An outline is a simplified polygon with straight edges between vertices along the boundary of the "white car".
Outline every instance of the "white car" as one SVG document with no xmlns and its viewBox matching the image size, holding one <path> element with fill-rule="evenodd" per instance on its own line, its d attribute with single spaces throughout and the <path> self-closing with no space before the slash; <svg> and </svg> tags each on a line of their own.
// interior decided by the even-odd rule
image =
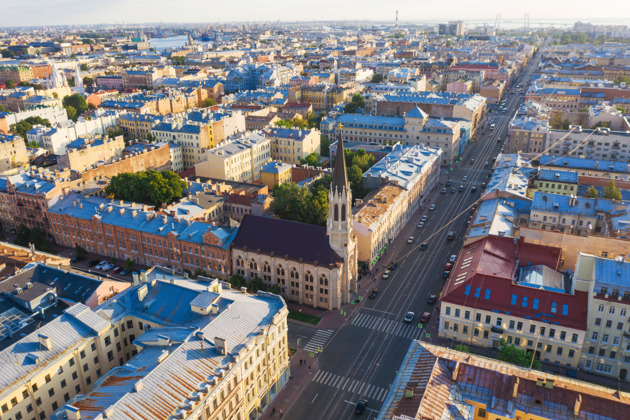
<svg viewBox="0 0 630 420">
<path fill-rule="evenodd" d="M 104 260 L 102 261 L 95 266 L 95 269 L 99 270 L 103 268 L 103 266 L 107 265 L 108 263 L 108 262 Z"/>
<path fill-rule="evenodd" d="M 420 222 L 417 226 L 418 229 L 420 229 L 424 227 L 424 222 Z"/>
<path fill-rule="evenodd" d="M 415 238 L 412 236 L 408 238 L 408 243 L 410 244 L 414 242 Z"/>
<path fill-rule="evenodd" d="M 404 318 L 404 321 L 409 323 L 413 321 L 415 315 L 414 312 L 408 311 L 410 312 L 407 312 Z"/>
<path fill-rule="evenodd" d="M 101 267 L 102 271 L 107 271 L 111 270 L 114 266 L 114 264 L 108 263 L 106 263 L 102 268 Z"/>
<path fill-rule="evenodd" d="M 449 262 L 454 263 L 456 260 L 457 256 L 455 255 L 451 255 L 450 260 L 449 258 Z"/>
<path fill-rule="evenodd" d="M 430 211 L 434 211 L 436 207 L 435 204 L 432 204 L 429 208 Z"/>
</svg>

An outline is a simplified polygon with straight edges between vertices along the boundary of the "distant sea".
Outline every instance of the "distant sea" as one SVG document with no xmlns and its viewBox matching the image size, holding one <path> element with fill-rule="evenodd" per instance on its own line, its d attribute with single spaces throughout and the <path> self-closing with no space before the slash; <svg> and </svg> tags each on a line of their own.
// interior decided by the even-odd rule
<svg viewBox="0 0 630 420">
<path fill-rule="evenodd" d="M 530 15 L 529 22 L 529 27 L 535 29 L 535 28 L 552 27 L 564 28 L 571 27 L 577 22 L 588 23 L 595 25 L 623 25 L 630 26 L 630 18 L 625 17 L 621 18 L 599 19 L 584 18 L 580 19 L 573 18 L 569 19 L 557 18 L 537 18 Z M 501 18 L 499 27 L 503 29 L 515 29 L 524 27 L 524 18 Z M 495 22 L 484 19 L 463 19 L 466 27 L 471 28 L 477 26 L 489 26 L 494 27 Z M 421 21 L 416 23 L 429 24 L 443 23 L 445 21 L 430 20 L 432 21 Z"/>
<path fill-rule="evenodd" d="M 157 52 L 161 52 L 173 48 L 179 48 L 185 46 L 188 38 L 187 35 L 176 36 L 163 38 L 154 38 L 150 39 L 151 46 L 155 48 Z"/>
</svg>

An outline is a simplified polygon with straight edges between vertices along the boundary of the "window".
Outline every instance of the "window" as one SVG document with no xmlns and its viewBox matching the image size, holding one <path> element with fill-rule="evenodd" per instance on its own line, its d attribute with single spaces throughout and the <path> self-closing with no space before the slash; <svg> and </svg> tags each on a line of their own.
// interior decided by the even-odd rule
<svg viewBox="0 0 630 420">
<path fill-rule="evenodd" d="M 481 288 L 480 287 L 476 287 L 474 297 L 478 298 L 480 296 L 480 292 Z"/>
<path fill-rule="evenodd" d="M 602 341 L 603 343 L 607 343 L 609 339 L 609 335 L 607 334 L 603 334 L 601 342 Z"/>
<path fill-rule="evenodd" d="M 502 327 L 500 326 L 502 326 L 502 318 L 500 317 L 498 317 L 496 321 L 496 326 Z"/>
<path fill-rule="evenodd" d="M 567 316 L 568 314 L 568 306 L 567 304 L 563 304 L 562 307 L 562 315 L 563 315 Z"/>
<path fill-rule="evenodd" d="M 562 356 L 563 350 L 563 348 L 562 347 L 558 347 L 556 353 L 558 356 Z"/>
<path fill-rule="evenodd" d="M 52 388 L 48 390 L 49 397 L 53 397 L 55 394 L 54 388 Z"/>
<path fill-rule="evenodd" d="M 523 327 L 523 323 L 522 322 L 518 322 L 517 325 L 517 330 L 521 331 Z"/>
<path fill-rule="evenodd" d="M 598 338 L 598 332 L 594 332 L 592 334 L 592 338 L 590 339 L 594 340 L 597 340 Z"/>
<path fill-rule="evenodd" d="M 572 339 L 571 341 L 575 343 L 576 342 L 578 341 L 578 334 L 573 333 L 575 334 L 572 335 Z"/>
<path fill-rule="evenodd" d="M 560 338 L 561 340 L 565 340 L 566 338 L 566 333 L 565 331 L 561 331 L 560 334 Z"/>
<path fill-rule="evenodd" d="M 549 337 L 552 338 L 556 337 L 555 336 L 555 329 L 550 329 L 549 333 Z"/>
<path fill-rule="evenodd" d="M 533 303 L 533 309 L 537 310 L 539 307 L 539 299 L 534 298 Z"/>
<path fill-rule="evenodd" d="M 602 321 L 602 318 L 596 318 L 595 323 L 596 326 L 600 326 Z"/>
<path fill-rule="evenodd" d="M 514 320 L 510 320 L 509 322 L 509 326 L 508 328 L 510 329 L 514 329 L 515 325 L 515 321 Z"/>
<path fill-rule="evenodd" d="M 492 323 L 491 322 L 491 317 L 490 315 L 486 315 L 485 323 L 488 324 Z"/>
<path fill-rule="evenodd" d="M 61 388 L 65 388 L 67 385 L 67 383 L 65 379 L 63 379 L 62 381 L 61 379 L 60 386 L 61 384 Z"/>
<path fill-rule="evenodd" d="M 558 312 L 557 311 L 557 304 L 556 302 L 552 302 L 551 308 L 551 312 L 554 313 Z"/>
<path fill-rule="evenodd" d="M 451 312 L 451 308 L 447 306 L 445 309 L 446 316 L 447 315 L 449 315 L 450 317 Z"/>
<path fill-rule="evenodd" d="M 517 295 L 515 294 L 514 293 L 511 297 L 511 305 L 516 305 L 517 303 Z"/>
<path fill-rule="evenodd" d="M 523 307 L 527 307 L 528 303 L 528 297 L 523 297 L 522 304 Z"/>
<path fill-rule="evenodd" d="M 460 309 L 456 308 L 455 311 L 455 317 L 460 317 Z"/>
<path fill-rule="evenodd" d="M 574 358 L 575 352 L 574 350 L 569 350 L 568 355 L 569 358 Z"/>
<path fill-rule="evenodd" d="M 606 323 L 606 328 L 611 328 L 612 326 L 612 320 L 607 320 Z"/>
<path fill-rule="evenodd" d="M 598 312 L 603 312 L 604 310 L 604 305 L 602 304 L 601 303 L 598 307 Z"/>
<path fill-rule="evenodd" d="M 111 340 L 110 336 L 106 336 L 104 341 L 106 346 L 109 346 L 111 344 Z"/>
<path fill-rule="evenodd" d="M 530 331 L 529 329 L 530 334 L 534 334 L 535 332 L 535 327 L 536 329 L 535 325 L 531 324 L 533 325 L 530 325 Z"/>
<path fill-rule="evenodd" d="M 80 353 L 80 358 L 83 359 L 87 356 L 86 355 L 85 350 L 82 350 Z"/>
<path fill-rule="evenodd" d="M 466 285 L 464 295 L 467 296 L 470 294 L 471 285 Z"/>
<path fill-rule="evenodd" d="M 490 299 L 491 291 L 490 289 L 486 289 L 484 298 L 487 300 L 489 300 Z"/>
<path fill-rule="evenodd" d="M 470 311 L 465 311 L 465 313 L 464 318 L 468 320 L 469 318 L 470 320 Z"/>
<path fill-rule="evenodd" d="M 610 306 L 609 310 L 609 314 L 614 314 L 615 312 L 615 306 Z"/>
<path fill-rule="evenodd" d="M 476 313 L 476 322 L 481 322 L 481 315 L 480 313 Z"/>
</svg>

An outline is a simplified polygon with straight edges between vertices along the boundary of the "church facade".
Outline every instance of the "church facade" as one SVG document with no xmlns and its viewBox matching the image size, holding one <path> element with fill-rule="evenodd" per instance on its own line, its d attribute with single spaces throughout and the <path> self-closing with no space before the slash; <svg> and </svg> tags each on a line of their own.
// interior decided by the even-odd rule
<svg viewBox="0 0 630 420">
<path fill-rule="evenodd" d="M 257 276 L 268 286 L 278 285 L 285 299 L 323 309 L 334 310 L 349 302 L 353 293 L 357 292 L 357 241 L 353 231 L 352 199 L 348 181 L 342 139 L 338 146 L 334 171 L 329 196 L 329 208 L 326 226 L 319 226 L 284 220 L 258 216 L 246 215 L 232 244 L 232 272 L 241 275 L 250 281 Z"/>
</svg>

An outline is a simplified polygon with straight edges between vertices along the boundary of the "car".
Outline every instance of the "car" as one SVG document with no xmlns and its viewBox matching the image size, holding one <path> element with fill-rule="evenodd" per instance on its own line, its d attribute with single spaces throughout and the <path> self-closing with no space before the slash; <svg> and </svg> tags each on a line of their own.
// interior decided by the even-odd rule
<svg viewBox="0 0 630 420">
<path fill-rule="evenodd" d="M 390 270 L 393 270 L 397 268 L 397 264 L 396 262 L 392 262 L 390 266 Z"/>
<path fill-rule="evenodd" d="M 404 321 L 409 323 L 413 321 L 415 315 L 414 312 L 408 311 L 410 312 L 407 312 L 404 318 Z"/>
<path fill-rule="evenodd" d="M 428 244 L 429 243 L 425 242 L 421 244 L 420 249 L 422 250 L 426 250 L 428 248 Z"/>
<path fill-rule="evenodd" d="M 456 192 L 455 188 L 451 188 L 451 194 L 455 194 Z"/>
<path fill-rule="evenodd" d="M 92 260 L 87 263 L 88 268 L 89 267 L 93 267 L 100 263 L 99 262 L 98 260 Z"/>
<path fill-rule="evenodd" d="M 373 288 L 368 291 L 368 298 L 370 299 L 374 299 L 378 294 L 378 289 L 374 288 Z"/>
<path fill-rule="evenodd" d="M 462 179 L 463 182 L 466 182 L 467 180 L 467 176 L 463 176 Z"/>
<path fill-rule="evenodd" d="M 421 317 L 420 320 L 421 323 L 423 324 L 427 323 L 430 319 L 431 315 L 429 312 L 424 312 Z"/>
<path fill-rule="evenodd" d="M 474 213 L 476 209 L 476 206 L 474 206 L 470 209 L 470 213 Z"/>
<path fill-rule="evenodd" d="M 444 267 L 444 271 L 451 271 L 453 267 L 453 264 L 451 262 L 447 262 L 449 263 L 446 263 Z"/>
<path fill-rule="evenodd" d="M 444 188 L 441 190 L 441 194 L 446 194 L 447 192 L 446 188 Z"/>
<path fill-rule="evenodd" d="M 363 413 L 366 408 L 368 403 L 367 400 L 363 399 L 360 399 L 357 403 L 355 409 L 355 414 L 359 415 Z"/>
<path fill-rule="evenodd" d="M 414 242 L 415 239 L 412 235 L 411 237 L 409 237 L 407 242 L 409 243 L 407 244 L 410 244 Z"/>
<path fill-rule="evenodd" d="M 432 204 L 429 208 L 430 211 L 434 211 L 436 207 L 435 204 Z"/>
<path fill-rule="evenodd" d="M 456 261 L 457 257 L 457 256 L 453 254 L 452 256 L 451 254 L 449 261 L 450 263 L 454 263 Z"/>
<path fill-rule="evenodd" d="M 122 269 L 122 267 L 118 266 L 114 268 L 112 272 L 114 274 L 115 274 L 121 271 Z"/>
<path fill-rule="evenodd" d="M 460 185 L 459 190 L 459 192 L 463 192 L 464 190 L 464 186 L 462 185 Z"/>
<path fill-rule="evenodd" d="M 421 219 L 421 222 L 426 222 L 428 218 L 428 217 L 427 215 L 423 215 Z"/>
<path fill-rule="evenodd" d="M 497 142 L 501 142 L 501 138 L 499 136 L 497 139 Z"/>
<path fill-rule="evenodd" d="M 422 228 L 424 227 L 424 222 L 420 222 L 417 226 L 417 228 L 421 229 Z"/>
<path fill-rule="evenodd" d="M 102 271 L 108 271 L 115 267 L 115 265 L 110 263 L 106 263 L 102 268 L 101 267 Z"/>
<path fill-rule="evenodd" d="M 450 181 L 447 181 L 445 185 L 446 187 L 450 187 L 452 184 L 453 183 L 449 180 Z"/>
<path fill-rule="evenodd" d="M 388 279 L 390 275 L 390 270 L 386 270 L 382 275 L 383 280 L 384 279 Z"/>
<path fill-rule="evenodd" d="M 473 186 L 471 189 L 471 193 L 475 193 L 477 189 L 477 187 Z"/>
<path fill-rule="evenodd" d="M 484 166 L 488 166 L 489 164 L 489 163 L 487 160 L 484 164 Z"/>
<path fill-rule="evenodd" d="M 443 274 L 443 278 L 446 278 L 444 279 L 448 278 L 451 272 L 449 271 L 444 271 Z"/>
<path fill-rule="evenodd" d="M 129 272 L 125 269 L 122 269 L 118 274 L 121 276 L 123 276 L 127 274 Z"/>
<path fill-rule="evenodd" d="M 75 263 L 78 262 L 79 258 L 78 260 L 78 257 L 74 256 L 76 257 L 72 257 L 70 260 L 71 263 Z"/>
<path fill-rule="evenodd" d="M 434 294 L 430 294 L 427 300 L 428 305 L 429 304 L 432 304 L 436 302 L 437 298 L 438 297 Z"/>
<path fill-rule="evenodd" d="M 474 164 L 475 163 L 475 159 L 471 159 L 470 162 L 470 164 Z"/>
<path fill-rule="evenodd" d="M 481 188 L 485 188 L 486 187 L 486 183 L 485 182 L 481 184 Z"/>
<path fill-rule="evenodd" d="M 103 266 L 107 265 L 109 263 L 105 260 L 102 261 L 95 266 L 95 269 L 99 270 L 103 268 Z"/>
</svg>

